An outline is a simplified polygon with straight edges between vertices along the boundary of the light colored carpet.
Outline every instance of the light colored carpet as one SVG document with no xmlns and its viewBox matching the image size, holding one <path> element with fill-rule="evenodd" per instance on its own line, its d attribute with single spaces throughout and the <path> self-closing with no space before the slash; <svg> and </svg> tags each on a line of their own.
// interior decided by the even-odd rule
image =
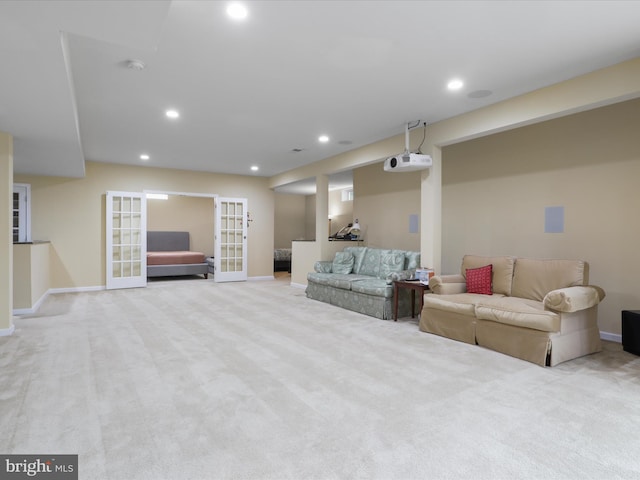
<svg viewBox="0 0 640 480">
<path fill-rule="evenodd" d="M 0 452 L 28 454 L 78 453 L 81 479 L 599 479 L 640 478 L 640 358 L 622 351 L 620 344 L 607 343 L 604 352 L 547 369 L 500 354 L 417 331 L 417 320 L 382 321 L 304 298 L 304 291 L 278 281 L 217 284 L 203 279 L 153 283 L 146 289 L 51 295 L 36 316 L 17 318 L 15 335 L 0 339 Z"/>
</svg>

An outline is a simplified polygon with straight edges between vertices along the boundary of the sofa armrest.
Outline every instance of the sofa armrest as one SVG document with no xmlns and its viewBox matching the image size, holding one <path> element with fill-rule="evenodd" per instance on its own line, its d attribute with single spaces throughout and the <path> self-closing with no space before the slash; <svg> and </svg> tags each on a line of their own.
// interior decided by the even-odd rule
<svg viewBox="0 0 640 480">
<path fill-rule="evenodd" d="M 600 303 L 605 296 L 605 292 L 602 288 L 595 286 L 575 286 L 554 290 L 546 294 L 543 300 L 544 307 L 551 310 L 568 313 L 587 309 Z"/>
<path fill-rule="evenodd" d="M 316 261 L 314 265 L 314 271 L 318 273 L 332 273 L 332 268 L 333 262 L 331 261 Z"/>
<path fill-rule="evenodd" d="M 415 269 L 410 269 L 397 272 L 393 272 L 389 273 L 386 277 L 386 284 L 391 285 L 395 281 L 409 280 L 410 279 L 415 278 Z"/>
<path fill-rule="evenodd" d="M 454 274 L 452 275 L 435 275 L 430 278 L 429 283 L 429 287 L 432 292 L 436 294 L 449 294 L 466 293 L 466 282 L 463 276 L 459 274 Z"/>
</svg>

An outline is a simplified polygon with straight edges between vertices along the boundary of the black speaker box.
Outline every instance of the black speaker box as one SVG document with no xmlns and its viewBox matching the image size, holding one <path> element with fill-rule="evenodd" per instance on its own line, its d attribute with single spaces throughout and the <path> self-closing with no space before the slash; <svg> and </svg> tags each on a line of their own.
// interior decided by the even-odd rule
<svg viewBox="0 0 640 480">
<path fill-rule="evenodd" d="M 636 355 L 640 355 L 640 310 L 629 311 L 631 310 L 622 311 L 622 340 L 623 350 Z"/>
</svg>

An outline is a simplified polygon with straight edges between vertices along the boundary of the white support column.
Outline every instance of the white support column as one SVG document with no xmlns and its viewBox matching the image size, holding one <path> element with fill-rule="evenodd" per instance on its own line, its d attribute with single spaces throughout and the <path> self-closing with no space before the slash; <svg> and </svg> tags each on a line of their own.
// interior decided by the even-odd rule
<svg viewBox="0 0 640 480">
<path fill-rule="evenodd" d="M 321 260 L 327 260 L 329 254 L 328 225 L 329 180 L 327 175 L 318 175 L 316 178 L 316 225 L 315 234 L 316 242 L 319 247 Z"/>
<path fill-rule="evenodd" d="M 13 303 L 13 253 L 12 220 L 13 178 L 13 136 L 0 131 L 0 336 L 11 335 L 15 329 L 12 321 Z"/>
<path fill-rule="evenodd" d="M 441 243 L 442 187 L 442 153 L 440 148 L 436 147 L 432 147 L 430 155 L 433 161 L 432 167 L 422 172 L 421 183 L 421 260 L 422 266 L 435 269 L 436 274 L 440 274 L 442 247 Z"/>
</svg>

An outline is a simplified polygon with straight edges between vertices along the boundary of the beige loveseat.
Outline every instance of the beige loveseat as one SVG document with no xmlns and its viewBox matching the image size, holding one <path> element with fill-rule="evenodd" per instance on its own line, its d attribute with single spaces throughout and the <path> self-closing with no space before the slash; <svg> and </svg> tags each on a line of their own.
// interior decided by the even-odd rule
<svg viewBox="0 0 640 480">
<path fill-rule="evenodd" d="M 538 260 L 506 256 L 488 257 L 465 255 L 462 262 L 461 274 L 431 277 L 429 285 L 433 294 L 425 296 L 419 327 L 422 331 L 481 346 L 544 366 L 550 366 L 602 350 L 597 320 L 597 306 L 606 294 L 600 287 L 588 286 L 588 263 L 577 260 Z M 467 293 L 467 269 L 475 269 L 492 264 L 491 294 Z"/>
</svg>

